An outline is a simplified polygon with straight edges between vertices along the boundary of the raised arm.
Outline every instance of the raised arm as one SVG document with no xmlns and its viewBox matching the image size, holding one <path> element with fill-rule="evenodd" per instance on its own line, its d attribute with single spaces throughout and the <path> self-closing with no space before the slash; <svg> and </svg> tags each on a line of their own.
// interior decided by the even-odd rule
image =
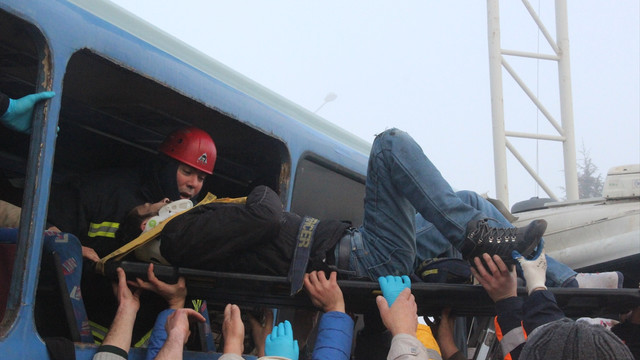
<svg viewBox="0 0 640 360">
<path fill-rule="evenodd" d="M 313 304 L 325 312 L 320 321 L 318 328 L 318 332 L 312 357 L 315 360 L 333 359 L 337 360 L 342 359 L 346 360 L 350 358 L 354 324 L 352 318 L 345 313 L 345 304 L 343 294 L 337 282 L 337 272 L 332 272 L 328 280 L 323 271 L 314 271 L 305 275 L 304 284 L 306 290 Z"/>
<path fill-rule="evenodd" d="M 155 276 L 154 269 L 154 264 L 150 262 L 148 269 L 147 276 L 148 282 L 137 277 L 136 281 L 129 281 L 130 285 L 149 291 L 155 292 L 166 300 L 168 304 L 168 308 L 176 310 L 184 307 L 187 293 L 186 283 L 184 277 L 179 277 L 176 284 L 169 284 L 160 280 Z"/>
<path fill-rule="evenodd" d="M 137 312 L 140 306 L 140 302 L 139 297 L 142 290 L 138 288 L 133 294 L 127 286 L 126 275 L 122 268 L 117 268 L 118 282 L 114 287 L 119 304 L 114 320 L 102 344 L 93 358 L 95 360 L 100 360 L 109 358 L 114 355 L 119 356 L 126 360 L 131 343 L 132 333 Z"/>
<path fill-rule="evenodd" d="M 547 323 L 564 318 L 565 314 L 557 305 L 554 295 L 545 287 L 546 278 L 547 262 L 545 254 L 543 250 L 538 257 L 531 260 L 527 260 L 518 253 L 514 254 L 522 269 L 526 281 L 526 285 L 529 295 L 525 301 L 523 307 L 523 326 L 526 332 L 530 333 L 536 328 Z"/>
<path fill-rule="evenodd" d="M 187 291 L 184 278 L 181 276 L 176 284 L 168 284 L 163 282 L 156 277 L 153 270 L 155 265 L 149 264 L 147 275 L 147 282 L 137 277 L 136 281 L 128 281 L 130 285 L 146 290 L 155 292 L 167 301 L 168 309 L 162 311 L 157 317 L 149 339 L 146 359 L 151 359 L 155 358 L 167 341 L 170 334 L 166 331 L 166 326 L 176 310 L 184 308 Z M 175 346 L 177 342 L 171 345 Z"/>
<path fill-rule="evenodd" d="M 433 349 L 428 349 L 416 338 L 416 333 L 418 328 L 417 307 L 414 296 L 411 292 L 410 288 L 405 288 L 397 296 L 390 308 L 384 296 L 377 296 L 376 301 L 383 323 L 391 333 L 393 337 L 390 350 L 387 358 L 400 360 L 409 359 L 423 360 L 430 359 L 441 359 L 440 355 Z"/>
<path fill-rule="evenodd" d="M 495 303 L 496 311 L 497 315 L 496 320 L 496 332 L 498 339 L 501 343 L 502 350 L 505 355 L 509 354 L 514 359 L 518 358 L 523 346 L 524 340 L 526 338 L 524 330 L 522 327 L 523 311 L 523 299 L 517 296 L 517 282 L 516 278 L 515 267 L 508 268 L 499 256 L 495 255 L 492 257 L 485 253 L 483 256 L 484 264 L 478 257 L 474 258 L 475 267 L 471 268 L 472 273 L 475 277 L 482 285 Z"/>
<path fill-rule="evenodd" d="M 189 325 L 190 321 L 195 321 L 204 322 L 205 318 L 199 313 L 192 309 L 180 308 L 167 317 L 165 328 L 168 335 L 164 344 L 155 359 L 160 360 L 178 360 L 182 358 L 183 349 L 190 335 Z"/>
<path fill-rule="evenodd" d="M 244 325 L 241 319 L 241 312 L 239 306 L 232 304 L 227 304 L 224 311 L 224 319 L 222 331 L 223 331 L 224 343 L 224 354 L 233 354 L 239 356 L 241 356 L 244 350 L 244 336 L 245 332 Z"/>
<path fill-rule="evenodd" d="M 13 130 L 24 133 L 31 133 L 31 121 L 34 106 L 40 101 L 52 98 L 56 94 L 53 92 L 41 92 L 39 93 L 31 94 L 18 99 L 11 99 L 2 94 L 3 95 L 0 99 L 0 123 Z"/>
</svg>

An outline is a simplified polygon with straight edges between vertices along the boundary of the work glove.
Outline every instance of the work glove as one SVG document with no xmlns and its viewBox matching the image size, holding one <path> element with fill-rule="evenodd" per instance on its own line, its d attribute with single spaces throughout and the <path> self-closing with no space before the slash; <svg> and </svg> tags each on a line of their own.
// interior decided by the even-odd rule
<svg viewBox="0 0 640 360">
<path fill-rule="evenodd" d="M 31 120 L 35 104 L 40 101 L 52 98 L 55 94 L 55 92 L 48 91 L 34 94 L 28 95 L 16 100 L 14 99 L 10 99 L 8 107 L 6 111 L 0 118 L 0 122 L 9 128 L 22 133 L 31 133 Z"/>
<path fill-rule="evenodd" d="M 518 261 L 522 269 L 526 284 L 526 288 L 530 296 L 534 289 L 541 288 L 546 289 L 545 283 L 546 281 L 546 277 L 547 263 L 544 251 L 542 251 L 538 256 L 531 260 L 525 259 L 518 251 L 514 250 L 512 255 L 514 259 Z"/>
<path fill-rule="evenodd" d="M 273 330 L 271 334 L 266 337 L 265 348 L 265 354 L 268 356 L 279 356 L 294 360 L 298 360 L 299 354 L 299 348 L 297 340 L 293 340 L 293 333 L 291 325 L 289 321 L 285 321 L 285 322 L 278 324 Z"/>
<path fill-rule="evenodd" d="M 387 302 L 390 308 L 399 294 L 406 288 L 411 288 L 411 282 L 409 276 L 403 275 L 402 277 L 389 275 L 385 277 L 379 277 L 378 279 L 383 295 Z"/>
</svg>

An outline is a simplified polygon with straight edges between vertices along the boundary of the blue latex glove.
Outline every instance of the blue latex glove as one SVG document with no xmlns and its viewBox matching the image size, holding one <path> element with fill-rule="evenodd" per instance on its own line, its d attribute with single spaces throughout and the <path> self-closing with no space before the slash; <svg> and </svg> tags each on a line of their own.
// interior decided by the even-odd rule
<svg viewBox="0 0 640 360">
<path fill-rule="evenodd" d="M 48 91 L 29 95 L 16 100 L 10 99 L 9 105 L 5 113 L 0 118 L 0 122 L 9 128 L 24 133 L 31 133 L 31 120 L 35 104 L 40 101 L 52 98 L 55 94 L 55 92 Z"/>
<path fill-rule="evenodd" d="M 291 325 L 289 321 L 286 321 L 277 325 L 273 330 L 271 334 L 266 337 L 265 348 L 265 354 L 268 356 L 278 356 L 285 357 L 292 360 L 298 360 L 299 354 L 299 348 L 297 340 L 293 340 L 293 333 Z"/>
<path fill-rule="evenodd" d="M 383 295 L 387 302 L 390 308 L 391 306 L 399 294 L 406 288 L 411 288 L 411 282 L 409 276 L 403 275 L 402 277 L 389 275 L 385 277 L 379 277 L 378 279 Z"/>
</svg>

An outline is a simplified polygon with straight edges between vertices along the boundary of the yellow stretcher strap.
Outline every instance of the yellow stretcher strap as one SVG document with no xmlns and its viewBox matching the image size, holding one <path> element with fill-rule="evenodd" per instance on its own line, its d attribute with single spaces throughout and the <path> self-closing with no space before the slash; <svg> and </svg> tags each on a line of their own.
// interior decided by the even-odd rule
<svg viewBox="0 0 640 360">
<path fill-rule="evenodd" d="M 99 273 L 104 275 L 104 267 L 107 261 L 112 260 L 119 260 L 134 250 L 150 241 L 158 236 L 166 224 L 172 219 L 181 213 L 173 215 L 150 230 L 142 234 L 138 237 L 102 258 L 96 265 L 96 271 Z M 212 203 L 229 203 L 242 204 L 246 203 L 246 197 L 236 198 L 222 198 L 218 199 L 215 195 L 208 193 L 203 200 L 198 203 L 194 208 L 201 205 Z"/>
</svg>

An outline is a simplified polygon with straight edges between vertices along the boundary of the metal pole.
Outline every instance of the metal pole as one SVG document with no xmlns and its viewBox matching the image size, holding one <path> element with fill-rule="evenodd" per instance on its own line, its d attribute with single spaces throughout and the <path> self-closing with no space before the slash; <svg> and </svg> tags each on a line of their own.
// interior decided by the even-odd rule
<svg viewBox="0 0 640 360">
<path fill-rule="evenodd" d="M 498 0 L 487 0 L 489 61 L 491 97 L 492 123 L 494 155 L 494 167 L 496 186 L 496 197 L 509 207 L 506 149 L 504 115 L 504 105 L 502 81 L 502 61 L 500 35 L 500 27 L 499 4 Z"/>
<path fill-rule="evenodd" d="M 567 11 L 567 5 L 566 0 L 556 0 L 556 34 L 559 51 L 558 71 L 559 83 L 561 120 L 565 138 L 563 145 L 566 195 L 568 200 L 577 200 L 579 197 L 577 172 L 575 138 L 572 101 L 572 95 L 570 65 Z"/>
</svg>

